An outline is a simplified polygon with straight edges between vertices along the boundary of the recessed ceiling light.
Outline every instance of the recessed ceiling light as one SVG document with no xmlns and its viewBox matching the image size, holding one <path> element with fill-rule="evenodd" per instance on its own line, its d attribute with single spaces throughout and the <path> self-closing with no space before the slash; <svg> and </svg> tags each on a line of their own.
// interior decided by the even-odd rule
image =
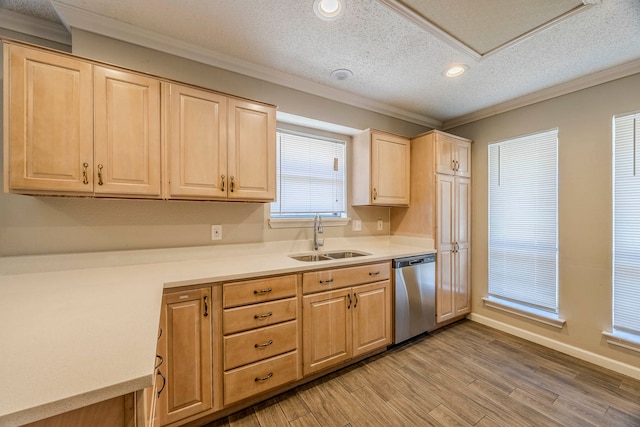
<svg viewBox="0 0 640 427">
<path fill-rule="evenodd" d="M 469 67 L 467 65 L 463 64 L 457 64 L 448 68 L 443 71 L 443 74 L 448 77 L 455 77 L 459 76 L 465 72 Z"/>
<path fill-rule="evenodd" d="M 345 7 L 346 0 L 315 0 L 313 6 L 314 13 L 321 19 L 326 20 L 333 20 L 337 19 L 343 15 Z"/>
<path fill-rule="evenodd" d="M 336 69 L 331 73 L 331 77 L 336 80 L 341 81 L 343 81 L 349 79 L 353 75 L 352 71 L 351 71 L 347 69 Z"/>
</svg>

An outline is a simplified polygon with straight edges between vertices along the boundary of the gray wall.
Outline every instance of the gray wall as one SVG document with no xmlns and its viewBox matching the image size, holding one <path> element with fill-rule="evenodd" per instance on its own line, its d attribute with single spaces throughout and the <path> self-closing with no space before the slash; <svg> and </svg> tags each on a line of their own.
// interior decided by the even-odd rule
<svg viewBox="0 0 640 427">
<path fill-rule="evenodd" d="M 552 342 L 558 349 L 581 352 L 583 356 L 603 356 L 639 367 L 638 353 L 609 346 L 602 338 L 601 332 L 611 328 L 612 277 L 612 116 L 640 110 L 640 73 L 631 76 L 458 127 L 448 131 L 474 140 L 472 147 L 472 204 L 472 312 L 486 321 L 496 322 L 516 328 L 533 338 L 541 337 L 541 342 Z M 559 308 L 561 317 L 567 320 L 566 328 L 559 330 L 483 307 L 481 299 L 488 294 L 487 276 L 488 272 L 487 250 L 488 244 L 488 144 L 513 137 L 555 128 L 559 129 L 558 161 L 559 203 Z"/>
</svg>

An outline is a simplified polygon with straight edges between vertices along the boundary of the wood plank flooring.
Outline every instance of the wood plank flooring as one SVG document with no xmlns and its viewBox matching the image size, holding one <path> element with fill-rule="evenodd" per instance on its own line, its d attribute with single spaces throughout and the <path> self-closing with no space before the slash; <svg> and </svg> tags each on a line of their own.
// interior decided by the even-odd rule
<svg viewBox="0 0 640 427">
<path fill-rule="evenodd" d="M 526 426 L 640 426 L 640 381 L 633 379 L 470 321 L 463 321 L 312 382 L 211 424 L 206 427 L 274 427 L 443 426 L 513 427 Z"/>
</svg>

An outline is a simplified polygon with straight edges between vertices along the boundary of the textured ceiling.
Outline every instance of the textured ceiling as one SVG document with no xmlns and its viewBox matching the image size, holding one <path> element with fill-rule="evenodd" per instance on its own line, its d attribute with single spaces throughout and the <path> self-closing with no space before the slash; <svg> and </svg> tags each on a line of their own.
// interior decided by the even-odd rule
<svg viewBox="0 0 640 427">
<path fill-rule="evenodd" d="M 424 124 L 450 120 L 606 69 L 640 59 L 640 0 L 606 0 L 569 16 L 533 35 L 487 56 L 474 56 L 436 35 L 390 6 L 395 3 L 416 10 L 428 4 L 420 13 L 437 26 L 482 53 L 560 14 L 582 5 L 580 0 L 436 0 L 426 2 L 415 0 L 347 0 L 345 15 L 335 21 L 322 21 L 313 14 L 311 0 L 54 0 L 53 4 L 66 25 L 149 46 L 156 40 L 208 54 L 205 62 L 357 105 L 371 104 L 377 109 Z M 48 19 L 40 10 L 50 7 L 49 0 L 0 0 L 0 6 L 29 13 Z M 455 79 L 445 78 L 441 72 L 454 62 L 469 65 L 468 72 Z M 330 73 L 339 67 L 353 70 L 353 77 L 345 81 L 331 80 Z"/>
</svg>

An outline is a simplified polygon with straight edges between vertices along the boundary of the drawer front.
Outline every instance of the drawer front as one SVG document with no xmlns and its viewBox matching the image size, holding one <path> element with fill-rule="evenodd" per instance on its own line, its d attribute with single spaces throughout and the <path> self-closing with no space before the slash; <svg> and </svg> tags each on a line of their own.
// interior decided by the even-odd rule
<svg viewBox="0 0 640 427">
<path fill-rule="evenodd" d="M 224 337 L 224 369 L 227 370 L 268 358 L 280 354 L 296 349 L 297 343 L 297 321 L 292 321 L 286 323 L 244 332 L 226 337 Z"/>
<path fill-rule="evenodd" d="M 294 351 L 270 359 L 230 371 L 224 373 L 224 406 L 228 405 L 298 379 L 298 352 Z"/>
<path fill-rule="evenodd" d="M 290 298 L 288 299 L 228 309 L 223 310 L 223 334 L 226 335 L 238 332 L 272 325 L 297 318 L 296 313 L 297 298 Z"/>
<path fill-rule="evenodd" d="M 223 284 L 223 304 L 224 308 L 233 307 L 242 305 L 259 303 L 279 299 L 296 296 L 297 275 L 289 275 L 280 277 L 268 278 Z"/>
<path fill-rule="evenodd" d="M 385 280 L 389 279 L 390 275 L 390 262 L 353 267 L 312 272 L 303 274 L 303 293 L 307 294 L 361 284 Z"/>
</svg>

